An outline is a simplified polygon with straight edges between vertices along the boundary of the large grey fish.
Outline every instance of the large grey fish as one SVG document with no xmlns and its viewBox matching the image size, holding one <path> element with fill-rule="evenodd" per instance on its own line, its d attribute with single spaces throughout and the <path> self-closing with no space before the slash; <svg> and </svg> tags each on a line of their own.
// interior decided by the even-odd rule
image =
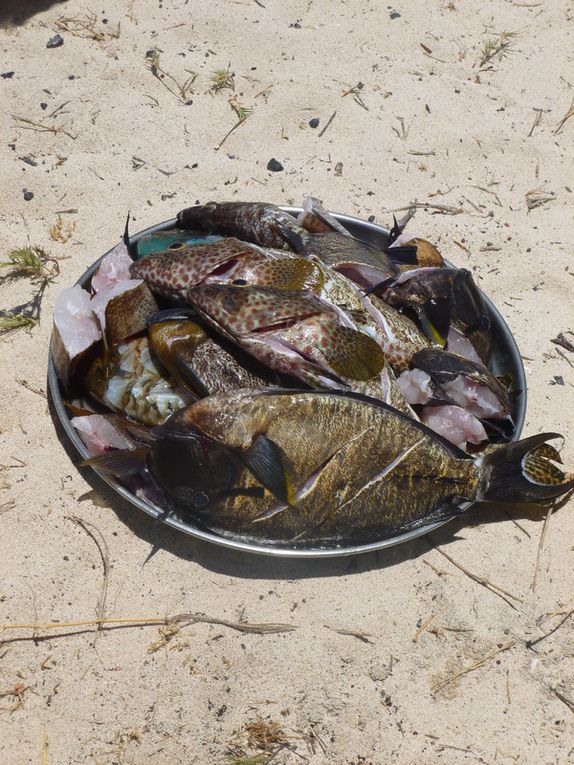
<svg viewBox="0 0 574 765">
<path fill-rule="evenodd" d="M 561 460 L 556 450 L 545 442 L 558 434 L 545 433 L 493 449 L 475 459 L 441 438 L 420 423 L 375 400 L 358 395 L 326 391 L 243 391 L 231 395 L 207 397 L 175 415 L 164 425 L 154 430 L 153 445 L 134 454 L 124 451 L 91 460 L 91 464 L 117 474 L 130 470 L 130 462 L 143 464 L 180 513 L 188 513 L 212 529 L 278 543 L 332 544 L 380 539 L 384 535 L 406 531 L 462 513 L 455 503 L 459 498 L 526 503 L 554 499 L 574 487 L 574 477 L 565 475 L 554 463 Z"/>
</svg>

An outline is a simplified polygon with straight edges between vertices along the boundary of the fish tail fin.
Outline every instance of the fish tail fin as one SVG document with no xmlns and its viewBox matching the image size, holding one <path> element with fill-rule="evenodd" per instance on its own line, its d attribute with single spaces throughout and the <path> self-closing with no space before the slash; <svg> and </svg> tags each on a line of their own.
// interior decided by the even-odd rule
<svg viewBox="0 0 574 765">
<path fill-rule="evenodd" d="M 81 467 L 91 466 L 103 473 L 119 476 L 135 475 L 145 469 L 147 457 L 150 450 L 148 446 L 135 449 L 114 450 L 83 460 L 80 464 Z"/>
<path fill-rule="evenodd" d="M 557 450 L 546 442 L 552 439 L 563 437 L 558 433 L 542 433 L 519 441 L 502 446 L 482 457 L 481 464 L 482 483 L 477 499 L 520 503 L 531 502 L 541 502 L 554 499 L 574 488 L 574 475 L 565 473 L 554 463 L 561 462 L 560 456 Z"/>
</svg>

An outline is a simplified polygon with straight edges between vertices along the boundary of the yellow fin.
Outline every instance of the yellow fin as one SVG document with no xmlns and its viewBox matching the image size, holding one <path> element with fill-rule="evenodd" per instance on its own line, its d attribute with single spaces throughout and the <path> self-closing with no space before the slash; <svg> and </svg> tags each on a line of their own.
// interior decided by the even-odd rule
<svg viewBox="0 0 574 765">
<path fill-rule="evenodd" d="M 385 355 L 378 343 L 367 335 L 352 328 L 338 326 L 332 330 L 324 355 L 327 361 L 335 373 L 342 377 L 355 380 L 366 381 L 378 377 L 385 365 Z"/>
</svg>

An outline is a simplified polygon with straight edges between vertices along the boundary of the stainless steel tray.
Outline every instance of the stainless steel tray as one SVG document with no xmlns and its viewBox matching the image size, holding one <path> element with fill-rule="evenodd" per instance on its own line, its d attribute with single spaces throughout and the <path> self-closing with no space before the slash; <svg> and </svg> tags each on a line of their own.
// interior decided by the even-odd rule
<svg viewBox="0 0 574 765">
<path fill-rule="evenodd" d="M 223 536 L 194 526 L 191 522 L 172 516 L 166 517 L 162 509 L 135 496 L 118 482 L 114 477 L 100 473 L 97 469 L 91 468 L 125 500 L 149 515 L 186 534 L 221 546 L 252 553 L 283 557 L 318 558 L 355 555 L 382 549 L 406 542 L 433 531 L 448 521 L 442 521 L 412 531 L 381 539 L 375 539 L 367 544 L 336 547 L 275 547 L 246 541 L 239 537 Z M 526 412 L 526 383 L 522 361 L 517 345 L 505 321 L 489 299 L 483 295 L 492 327 L 493 339 L 491 370 L 496 374 L 510 373 L 520 393 L 515 397 L 512 415 L 515 425 L 512 439 L 517 441 L 521 432 Z M 48 373 L 48 383 L 55 414 L 59 419 L 68 437 L 83 459 L 90 456 L 71 423 L 63 399 L 52 358 L 50 353 Z M 389 233 L 388 229 L 347 215 L 333 214 L 354 236 L 367 242 L 384 245 Z M 131 241 L 136 242 L 144 236 L 162 230 L 175 227 L 175 218 L 146 229 L 132 236 Z M 106 253 L 81 275 L 76 283 L 83 287 L 87 286 Z M 296 214 L 300 212 L 300 208 L 282 207 L 286 212 Z M 468 507 L 472 503 L 464 503 L 460 507 Z"/>
</svg>

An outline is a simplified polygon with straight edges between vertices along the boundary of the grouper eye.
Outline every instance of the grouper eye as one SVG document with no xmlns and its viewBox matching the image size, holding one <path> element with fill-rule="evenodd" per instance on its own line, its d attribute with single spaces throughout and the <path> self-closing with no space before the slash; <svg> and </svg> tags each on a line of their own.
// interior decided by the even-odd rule
<svg viewBox="0 0 574 765">
<path fill-rule="evenodd" d="M 237 286 L 245 286 L 247 285 L 247 281 L 244 279 L 239 278 L 232 281 L 232 285 Z"/>
<path fill-rule="evenodd" d="M 173 250 L 181 249 L 185 246 L 185 242 L 175 242 L 170 245 L 169 245 L 168 249 Z"/>
</svg>

